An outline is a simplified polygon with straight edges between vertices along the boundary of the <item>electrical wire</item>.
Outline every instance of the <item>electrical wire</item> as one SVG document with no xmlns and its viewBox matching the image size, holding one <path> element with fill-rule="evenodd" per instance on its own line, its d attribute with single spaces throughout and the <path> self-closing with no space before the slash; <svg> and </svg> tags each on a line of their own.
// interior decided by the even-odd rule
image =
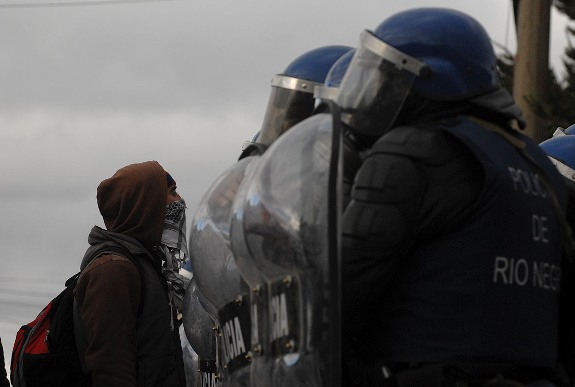
<svg viewBox="0 0 575 387">
<path fill-rule="evenodd" d="M 181 1 L 179 0 L 87 0 L 85 1 L 60 2 L 26 3 L 14 3 L 0 4 L 0 9 L 30 8 L 38 8 L 61 7 L 71 7 L 94 6 L 114 5 L 144 3 L 153 3 L 173 1 Z"/>
</svg>

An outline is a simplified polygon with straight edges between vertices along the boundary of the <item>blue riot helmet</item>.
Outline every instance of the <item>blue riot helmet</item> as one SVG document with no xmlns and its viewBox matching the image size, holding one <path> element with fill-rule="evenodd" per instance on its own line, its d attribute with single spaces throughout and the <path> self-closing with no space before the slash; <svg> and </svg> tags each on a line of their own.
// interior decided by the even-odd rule
<svg viewBox="0 0 575 387">
<path fill-rule="evenodd" d="M 325 111 L 327 105 L 323 102 L 330 101 L 335 101 L 340 86 L 354 55 L 356 50 L 352 49 L 340 57 L 332 66 L 327 75 L 323 86 L 317 86 L 314 94 L 318 101 L 318 106 L 315 108 L 317 113 Z M 343 139 L 343 178 L 342 182 L 343 206 L 345 207 L 349 201 L 354 178 L 356 173 L 362 162 L 360 155 L 356 147 L 349 136 L 349 131 L 345 131 L 345 135 Z"/>
<path fill-rule="evenodd" d="M 330 100 L 335 100 L 336 95 L 348 67 L 355 52 L 354 48 L 340 57 L 332 66 L 326 76 L 323 86 L 317 86 L 314 91 L 315 98 L 325 101 Z"/>
<path fill-rule="evenodd" d="M 356 50 L 355 49 L 351 49 L 337 60 L 330 69 L 327 75 L 325 80 L 324 85 L 328 87 L 334 87 L 336 88 L 340 86 L 344 76 Z"/>
<path fill-rule="evenodd" d="M 314 90 L 316 86 L 323 85 L 326 75 L 337 59 L 352 49 L 351 47 L 336 45 L 315 48 L 301 55 L 289 64 L 283 73 L 275 75 L 272 79 L 271 84 L 272 88 L 262 126 L 257 142 L 268 146 L 288 129 L 311 115 L 315 106 Z"/>
<path fill-rule="evenodd" d="M 575 124 L 566 129 L 558 128 L 554 133 L 553 137 L 540 143 L 540 146 L 565 179 L 567 184 L 571 189 L 575 190 L 575 135 Z"/>
<path fill-rule="evenodd" d="M 494 51 L 489 37 L 485 30 L 476 20 L 465 14 L 454 10 L 438 8 L 419 8 L 398 13 L 383 21 L 374 32 L 364 31 L 360 39 L 360 45 L 342 83 L 337 101 L 344 112 L 342 119 L 360 135 L 370 137 L 379 137 L 392 126 L 408 96 L 417 95 L 427 100 L 449 103 L 464 101 L 468 104 L 506 120 L 516 119 L 520 126 L 525 126 L 521 112 L 511 96 L 501 85 Z"/>
</svg>

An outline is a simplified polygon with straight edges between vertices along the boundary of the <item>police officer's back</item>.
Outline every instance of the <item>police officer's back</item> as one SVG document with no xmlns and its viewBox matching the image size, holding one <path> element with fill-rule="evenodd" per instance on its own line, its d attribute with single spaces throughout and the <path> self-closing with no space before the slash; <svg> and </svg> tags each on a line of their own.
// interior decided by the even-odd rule
<svg viewBox="0 0 575 387">
<path fill-rule="evenodd" d="M 559 174 L 534 142 L 511 127 L 512 120 L 523 126 L 522 115 L 509 93 L 500 86 L 494 53 L 487 32 L 472 18 L 456 11 L 428 8 L 402 12 L 384 21 L 374 32 L 365 32 L 340 88 L 336 101 L 342 109 L 342 119 L 359 148 L 370 148 L 354 182 L 350 202 L 343 212 L 343 308 L 345 385 L 388 385 L 411 386 L 454 385 L 474 381 L 483 386 L 496 379 L 527 383 L 543 379 L 556 381 L 560 284 L 564 230 L 559 215 L 566 205 L 566 190 Z"/>
</svg>

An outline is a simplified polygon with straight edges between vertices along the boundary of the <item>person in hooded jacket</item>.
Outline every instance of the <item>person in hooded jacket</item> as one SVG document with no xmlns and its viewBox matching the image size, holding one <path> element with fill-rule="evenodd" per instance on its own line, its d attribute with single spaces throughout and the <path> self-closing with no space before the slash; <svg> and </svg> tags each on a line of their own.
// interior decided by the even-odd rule
<svg viewBox="0 0 575 387">
<path fill-rule="evenodd" d="M 94 226 L 89 235 L 89 246 L 81 265 L 82 272 L 75 290 L 76 305 L 75 324 L 79 353 L 84 355 L 83 366 L 93 386 L 185 386 L 183 360 L 178 328 L 177 311 L 174 307 L 172 285 L 162 273 L 162 264 L 171 259 L 166 252 L 178 249 L 166 248 L 163 238 L 166 233 L 167 217 L 181 220 L 174 223 L 179 230 L 172 228 L 171 233 L 185 242 L 185 203 L 177 192 L 174 180 L 157 161 L 148 161 L 120 168 L 112 177 L 102 181 L 97 190 L 97 201 L 106 229 Z"/>
</svg>

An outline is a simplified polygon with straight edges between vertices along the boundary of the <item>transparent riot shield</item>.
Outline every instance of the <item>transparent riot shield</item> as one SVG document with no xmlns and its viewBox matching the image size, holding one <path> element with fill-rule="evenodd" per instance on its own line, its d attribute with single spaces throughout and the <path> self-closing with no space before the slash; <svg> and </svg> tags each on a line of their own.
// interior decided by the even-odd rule
<svg viewBox="0 0 575 387">
<path fill-rule="evenodd" d="M 223 386 L 249 386 L 251 329 L 248 287 L 242 278 L 234 260 L 229 241 L 230 217 L 233 201 L 244 175 L 257 157 L 248 157 L 239 161 L 219 176 L 206 193 L 193 220 L 190 235 L 190 246 L 192 266 L 198 287 L 209 303 L 215 307 L 216 311 L 218 343 L 218 364 Z"/>
<path fill-rule="evenodd" d="M 186 387 L 195 387 L 199 385 L 199 376 L 198 369 L 199 365 L 198 360 L 198 356 L 187 338 L 183 325 L 181 325 L 179 329 L 183 360 L 184 364 L 184 368 L 186 383 Z"/>
<path fill-rule="evenodd" d="M 341 158 L 339 152 L 341 137 L 334 129 L 332 115 L 320 114 L 311 117 L 289 130 L 270 146 L 244 180 L 234 203 L 231 231 L 232 248 L 240 271 L 250 286 L 252 304 L 258 306 L 261 355 L 254 353 L 252 364 L 252 378 L 258 386 L 338 386 L 340 382 L 339 283 L 339 231 Z"/>
<path fill-rule="evenodd" d="M 201 300 L 203 296 L 199 292 L 193 279 L 185 292 L 183 310 L 183 321 L 184 331 L 189 343 L 196 355 L 197 359 L 191 358 L 198 364 L 186 364 L 186 369 L 194 365 L 196 370 L 192 378 L 192 386 L 201 386 L 220 387 L 219 377 L 217 373 L 217 353 L 216 334 L 215 334 L 217 323 L 208 313 L 202 304 Z M 188 386 L 190 382 L 188 379 Z"/>
<path fill-rule="evenodd" d="M 233 253 L 242 277 L 249 287 L 251 327 L 251 352 L 252 356 L 250 368 L 251 387 L 269 387 L 273 364 L 267 339 L 269 328 L 268 317 L 267 284 L 264 274 L 257 268 L 252 258 L 249 244 L 243 242 L 244 233 L 240 229 L 242 225 L 238 219 L 242 219 L 243 208 L 254 173 L 257 172 L 257 168 L 250 168 L 246 173 L 243 181 L 236 195 L 236 200 L 234 201 L 232 223 L 230 235 Z M 234 228 L 238 229 L 238 232 L 233 232 Z"/>
</svg>

